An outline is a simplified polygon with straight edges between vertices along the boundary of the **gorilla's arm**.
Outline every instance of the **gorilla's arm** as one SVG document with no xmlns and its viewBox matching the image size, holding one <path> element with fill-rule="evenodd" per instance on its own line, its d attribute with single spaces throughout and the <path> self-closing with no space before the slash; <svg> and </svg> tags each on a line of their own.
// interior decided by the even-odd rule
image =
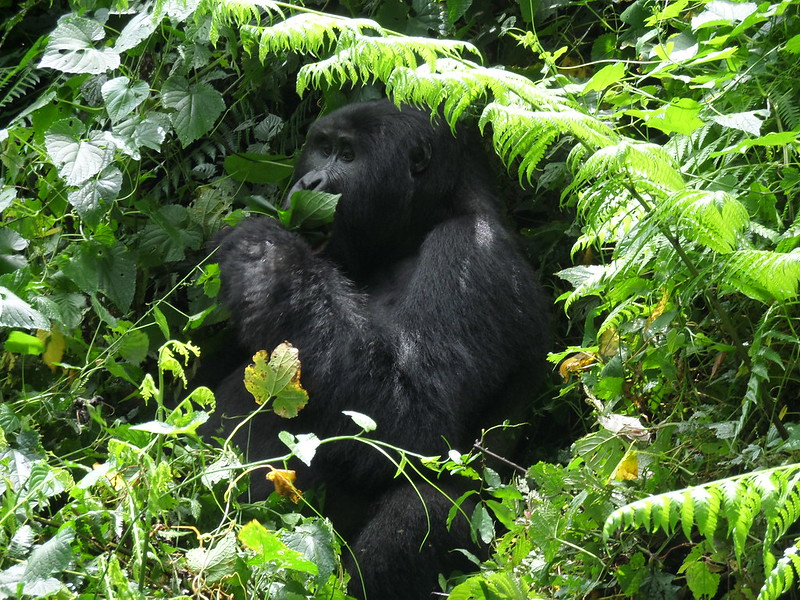
<svg viewBox="0 0 800 600">
<path fill-rule="evenodd" d="M 236 319 L 242 344 L 249 350 L 272 349 L 286 339 L 299 348 L 303 367 L 302 380 L 312 399 L 304 411 L 314 411 L 315 433 L 324 436 L 357 431 L 341 410 L 355 410 L 377 418 L 379 439 L 415 452 L 440 454 L 444 439 L 455 445 L 465 444 L 472 424 L 466 420 L 479 417 L 485 408 L 480 402 L 495 401 L 509 375 L 521 364 L 531 364 L 531 349 L 539 346 L 544 310 L 534 278 L 508 235 L 492 215 L 468 215 L 443 222 L 428 235 L 411 270 L 401 282 L 375 292 L 354 290 L 350 281 L 329 261 L 312 253 L 307 244 L 271 219 L 257 218 L 244 221 L 222 240 L 218 253 L 223 279 L 223 298 Z M 352 450 L 338 452 L 334 464 L 360 481 L 368 481 L 384 471 L 375 461 L 387 462 L 378 453 Z"/>
</svg>

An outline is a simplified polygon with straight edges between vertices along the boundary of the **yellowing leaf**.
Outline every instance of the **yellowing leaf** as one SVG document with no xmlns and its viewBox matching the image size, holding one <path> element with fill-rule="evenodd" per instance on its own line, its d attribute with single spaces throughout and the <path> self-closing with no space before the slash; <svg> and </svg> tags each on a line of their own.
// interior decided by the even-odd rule
<svg viewBox="0 0 800 600">
<path fill-rule="evenodd" d="M 667 306 L 668 298 L 669 297 L 667 292 L 665 289 L 659 302 L 653 310 L 651 314 L 647 319 L 645 327 L 649 327 L 655 320 L 663 314 Z"/>
<path fill-rule="evenodd" d="M 270 357 L 265 350 L 258 351 L 253 357 L 253 364 L 245 368 L 244 381 L 245 387 L 254 397 L 258 404 L 262 404 L 273 398 L 273 411 L 281 417 L 290 418 L 297 416 L 298 412 L 307 405 L 308 397 L 307 393 L 300 384 L 301 371 L 298 350 L 285 341 L 275 349 Z"/>
<path fill-rule="evenodd" d="M 565 383 L 569 381 L 571 374 L 579 374 L 598 362 L 598 359 L 596 355 L 583 352 L 579 352 L 564 360 L 559 367 L 559 373 Z"/>
<path fill-rule="evenodd" d="M 275 469 L 270 467 L 271 471 L 266 475 L 266 479 L 273 483 L 276 491 L 279 496 L 289 498 L 293 503 L 298 503 L 302 496 L 301 491 L 296 488 L 294 484 L 296 477 L 296 472 L 293 470 Z"/>
<path fill-rule="evenodd" d="M 64 354 L 66 344 L 64 335 L 60 332 L 55 330 L 49 332 L 44 330 L 37 330 L 37 338 L 47 345 L 42 357 L 45 363 L 51 371 L 55 370 L 57 364 L 61 362 Z"/>
<path fill-rule="evenodd" d="M 635 450 L 630 450 L 623 458 L 617 466 L 611 478 L 619 481 L 634 480 L 638 477 L 638 457 Z"/>
<path fill-rule="evenodd" d="M 600 335 L 599 344 L 599 353 L 601 357 L 609 358 L 616 355 L 619 349 L 619 343 L 620 339 L 618 334 L 616 328 L 608 328 Z"/>
</svg>

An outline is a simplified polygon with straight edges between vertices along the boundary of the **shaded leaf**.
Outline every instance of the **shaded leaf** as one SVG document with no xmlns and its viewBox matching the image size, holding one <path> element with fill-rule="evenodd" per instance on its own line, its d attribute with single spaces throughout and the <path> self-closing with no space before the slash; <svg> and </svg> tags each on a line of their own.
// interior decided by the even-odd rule
<svg viewBox="0 0 800 600">
<path fill-rule="evenodd" d="M 171 77 L 165 82 L 161 93 L 163 105 L 174 110 L 169 116 L 180 141 L 184 147 L 208 133 L 220 115 L 225 109 L 225 103 L 221 94 L 210 85 L 206 83 L 191 83 L 183 76 L 176 75 Z"/>
</svg>

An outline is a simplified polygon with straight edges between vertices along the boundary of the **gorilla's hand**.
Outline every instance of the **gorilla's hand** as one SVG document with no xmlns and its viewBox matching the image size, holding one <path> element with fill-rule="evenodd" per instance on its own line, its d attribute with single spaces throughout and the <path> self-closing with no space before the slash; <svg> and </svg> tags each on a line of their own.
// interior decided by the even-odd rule
<svg viewBox="0 0 800 600">
<path fill-rule="evenodd" d="M 264 217 L 253 217 L 247 219 L 234 228 L 224 231 L 217 239 L 218 243 L 217 258 L 221 269 L 222 299 L 231 310 L 244 341 L 262 338 L 257 349 L 261 348 L 271 323 L 282 314 L 281 303 L 290 303 L 293 295 L 302 284 L 301 275 L 309 268 L 309 262 L 314 260 L 308 245 L 295 235 L 285 230 L 275 219 Z"/>
</svg>

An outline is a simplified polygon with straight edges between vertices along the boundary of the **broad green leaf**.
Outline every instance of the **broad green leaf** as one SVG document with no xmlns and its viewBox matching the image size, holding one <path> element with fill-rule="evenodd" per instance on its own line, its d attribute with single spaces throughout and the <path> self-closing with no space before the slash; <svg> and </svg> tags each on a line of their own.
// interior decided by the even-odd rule
<svg viewBox="0 0 800 600">
<path fill-rule="evenodd" d="M 100 49 L 96 48 L 94 43 L 105 38 L 105 33 L 102 25 L 96 21 L 81 17 L 71 16 L 62 20 L 52 33 L 39 66 L 45 68 L 51 68 L 70 73 L 78 73 L 99 74 L 120 66 L 120 55 L 114 49 L 106 47 Z"/>
<path fill-rule="evenodd" d="M 8 352 L 21 355 L 38 355 L 44 353 L 45 346 L 42 340 L 35 336 L 19 331 L 10 331 L 4 345 L 4 349 Z"/>
<path fill-rule="evenodd" d="M 195 548 L 186 552 L 186 564 L 188 569 L 195 574 L 201 574 L 205 580 L 210 583 L 221 581 L 235 573 L 235 566 L 238 559 L 238 551 L 235 534 L 230 530 L 226 535 L 211 546 L 206 548 Z"/>
<path fill-rule="evenodd" d="M 350 417 L 356 424 L 366 432 L 374 431 L 377 427 L 376 422 L 370 417 L 362 413 L 353 411 L 346 410 L 342 413 Z"/>
<path fill-rule="evenodd" d="M 691 25 L 692 29 L 697 30 L 702 28 L 723 25 L 732 25 L 745 19 L 758 9 L 758 5 L 751 2 L 734 2 L 727 0 L 714 0 L 706 4 L 704 11 L 691 19 Z"/>
<path fill-rule="evenodd" d="M 317 575 L 318 571 L 317 565 L 304 557 L 302 553 L 291 548 L 273 533 L 269 531 L 257 521 L 252 521 L 242 527 L 239 533 L 239 540 L 247 547 L 256 553 L 256 559 L 260 564 L 277 563 L 278 567 L 302 572 Z"/>
<path fill-rule="evenodd" d="M 49 322 L 43 315 L 3 286 L 0 286 L 0 327 L 18 328 L 25 329 L 42 329 L 49 330 L 50 326 Z"/>
<path fill-rule="evenodd" d="M 118 122 L 124 118 L 129 117 L 131 112 L 139 106 L 149 96 L 149 87 L 145 81 L 137 80 L 132 82 L 129 78 L 122 76 L 114 79 L 110 80 L 103 84 L 101 92 L 107 111 L 113 122 Z"/>
<path fill-rule="evenodd" d="M 654 47 L 653 52 L 663 61 L 670 63 L 677 63 L 686 61 L 692 59 L 697 55 L 699 48 L 697 40 L 694 36 L 687 32 L 683 32 L 670 37 L 665 44 Z"/>
<path fill-rule="evenodd" d="M 19 253 L 27 247 L 29 242 L 15 231 L 9 228 L 0 228 L 0 275 L 14 271 L 23 267 L 27 264 L 27 260 L 24 255 Z"/>
<path fill-rule="evenodd" d="M 233 452 L 223 452 L 219 458 L 209 465 L 202 473 L 201 480 L 204 485 L 209 488 L 213 488 L 213 486 L 221 481 L 233 479 L 236 471 L 241 468 L 241 463 Z"/>
<path fill-rule="evenodd" d="M 330 223 L 333 219 L 336 207 L 342 194 L 331 194 L 323 191 L 301 190 L 293 193 L 290 199 L 291 207 L 289 211 L 279 211 L 282 223 L 292 228 L 313 228 Z"/>
<path fill-rule="evenodd" d="M 763 147 L 774 147 L 800 143 L 800 130 L 792 130 L 794 131 L 774 132 L 770 132 L 763 136 L 757 138 L 744 140 L 735 145 L 709 155 L 713 158 L 735 152 L 742 152 L 748 148 L 760 146 Z"/>
<path fill-rule="evenodd" d="M 136 271 L 135 262 L 126 247 L 121 244 L 116 244 L 110 247 L 95 243 L 89 242 L 80 245 L 74 255 L 63 265 L 63 272 L 68 277 L 84 292 L 93 295 L 100 291 L 105 295 L 122 311 L 127 311 L 133 299 L 136 284 L 135 277 Z"/>
<path fill-rule="evenodd" d="M 740 130 L 755 136 L 760 136 L 761 126 L 764 120 L 768 115 L 768 111 L 758 110 L 714 116 L 712 118 L 715 122 L 724 127 Z"/>
<path fill-rule="evenodd" d="M 161 19 L 156 20 L 151 14 L 144 12 L 135 15 L 125 26 L 115 42 L 115 50 L 120 53 L 133 48 L 146 39 L 156 30 Z"/>
<path fill-rule="evenodd" d="M 790 38 L 786 43 L 784 49 L 788 52 L 795 54 L 800 54 L 800 33 Z"/>
<path fill-rule="evenodd" d="M 159 151 L 167 133 L 173 129 L 168 115 L 154 111 L 149 111 L 144 115 L 134 115 L 115 125 L 112 130 L 112 139 L 119 146 L 120 150 L 135 160 L 139 160 L 141 156 L 139 149 L 144 147 Z"/>
<path fill-rule="evenodd" d="M 286 179 L 292 174 L 293 166 L 291 158 L 283 155 L 271 155 L 255 153 L 240 153 L 226 156 L 224 162 L 224 170 L 235 180 L 244 182 L 260 184 L 267 183 L 277 183 Z"/>
<path fill-rule="evenodd" d="M 208 421 L 209 415 L 203 411 L 196 411 L 189 414 L 186 422 L 179 425 L 175 425 L 160 421 L 155 420 L 131 426 L 131 429 L 159 435 L 182 435 L 195 433 L 198 427 Z"/>
<path fill-rule="evenodd" d="M 703 560 L 698 560 L 691 563 L 685 570 L 686 579 L 693 596 L 697 600 L 708 600 L 715 597 L 720 582 L 721 574 L 710 572 L 709 565 Z"/>
<path fill-rule="evenodd" d="M 479 537 L 484 543 L 489 544 L 492 540 L 494 538 L 495 532 L 494 522 L 483 504 L 478 504 L 475 508 L 471 520 L 471 526 L 473 531 L 477 533 Z"/>
<path fill-rule="evenodd" d="M 680 133 L 688 135 L 698 128 L 703 126 L 703 122 L 698 117 L 703 106 L 691 98 L 675 98 L 666 106 L 658 109 L 648 110 L 629 110 L 624 113 L 639 118 L 649 127 L 655 128 L 667 133 Z"/>
<path fill-rule="evenodd" d="M 24 574 L 26 583 L 45 579 L 68 568 L 73 559 L 73 555 L 70 544 L 74 537 L 72 528 L 64 526 L 58 533 L 43 544 L 35 548 L 28 559 Z"/>
<path fill-rule="evenodd" d="M 196 225 L 191 222 L 188 211 L 185 207 L 178 205 L 167 205 L 154 212 L 150 213 L 150 221 L 141 235 L 141 249 L 152 259 L 159 263 L 183 260 L 187 249 L 194 250 L 199 248 L 202 241 L 202 232 Z"/>
<path fill-rule="evenodd" d="M 315 434 L 310 433 L 308 434 L 298 434 L 295 438 L 291 449 L 296 457 L 309 467 L 321 442 Z"/>
<path fill-rule="evenodd" d="M 447 0 L 448 20 L 450 24 L 454 23 L 464 15 L 471 6 L 473 0 Z"/>
<path fill-rule="evenodd" d="M 586 93 L 590 91 L 599 91 L 605 89 L 610 86 L 621 81 L 625 74 L 625 67 L 623 63 L 614 63 L 614 64 L 606 66 L 596 72 L 586 84 L 583 91 Z"/>
<path fill-rule="evenodd" d="M 255 398 L 257 403 L 262 404 L 273 397 L 273 411 L 280 416 L 286 418 L 294 418 L 307 403 L 309 397 L 300 384 L 300 363 L 297 349 L 286 343 L 282 343 L 275 349 L 267 362 L 267 351 L 260 351 L 253 356 L 254 363 L 245 368 L 244 384 L 247 389 Z"/>
<path fill-rule="evenodd" d="M 9 207 L 16 198 L 17 194 L 17 190 L 13 187 L 9 186 L 0 186 L 0 213 L 4 210 Z"/>
<path fill-rule="evenodd" d="M 88 138 L 81 136 L 82 124 L 75 119 L 65 119 L 55 123 L 45 135 L 45 144 L 47 151 L 57 168 L 61 177 L 70 185 L 78 185 L 99 173 L 112 163 L 114 151 L 114 146 L 101 131 L 91 131 Z"/>
<path fill-rule="evenodd" d="M 162 90 L 162 102 L 165 107 L 175 110 L 170 114 L 170 118 L 180 141 L 184 147 L 208 133 L 220 115 L 225 109 L 225 104 L 221 94 L 210 85 L 206 83 L 190 83 L 185 77 L 177 75 L 169 78 L 165 83 Z"/>
<path fill-rule="evenodd" d="M 308 561 L 315 565 L 318 570 L 317 581 L 326 581 L 334 572 L 337 567 L 337 563 L 333 548 L 333 538 L 330 531 L 323 521 L 318 520 L 301 524 L 291 532 L 283 534 L 281 538 L 288 548 L 298 552 Z M 307 571 L 313 574 L 315 571 Z"/>
<path fill-rule="evenodd" d="M 118 197 L 122 184 L 122 173 L 118 168 L 111 166 L 105 169 L 92 180 L 85 182 L 82 186 L 68 193 L 68 200 L 83 221 L 93 226 L 97 225 L 102 217 L 110 207 L 111 203 Z"/>
</svg>

